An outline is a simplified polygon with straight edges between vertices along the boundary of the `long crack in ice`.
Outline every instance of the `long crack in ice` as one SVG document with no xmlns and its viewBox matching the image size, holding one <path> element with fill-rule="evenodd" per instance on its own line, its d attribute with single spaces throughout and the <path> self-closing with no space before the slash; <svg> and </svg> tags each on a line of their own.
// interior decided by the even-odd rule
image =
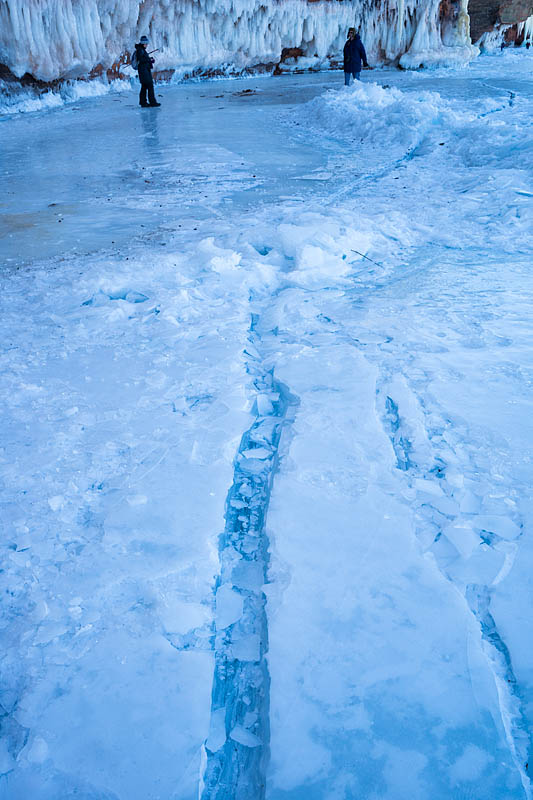
<svg viewBox="0 0 533 800">
<path fill-rule="evenodd" d="M 412 504 L 416 511 L 417 523 L 416 533 L 425 550 L 431 550 L 442 574 L 455 585 L 464 597 L 468 608 L 478 623 L 484 653 L 495 682 L 501 719 L 508 747 L 521 779 L 525 800 L 531 800 L 531 782 L 528 774 L 531 744 L 520 688 L 514 672 L 510 653 L 490 611 L 491 586 L 457 582 L 448 570 L 446 558 L 439 556 L 438 544 L 442 537 L 443 529 L 461 525 L 464 520 L 454 512 L 450 500 L 453 494 L 452 487 L 448 485 L 446 473 L 447 461 L 441 441 L 438 454 L 433 451 L 430 432 L 423 436 L 418 433 L 418 442 L 402 419 L 401 402 L 413 405 L 417 402 L 405 384 L 396 380 L 392 385 L 385 382 L 378 388 L 378 403 L 381 407 L 381 416 L 397 459 L 397 468 L 404 472 L 413 495 Z M 485 544 L 513 557 L 517 545 L 494 534 L 487 533 L 482 537 Z M 401 399 L 394 400 L 392 395 L 399 392 Z M 499 574 L 491 584 L 499 581 Z"/>
<path fill-rule="evenodd" d="M 216 585 L 216 618 L 215 667 L 212 694 L 210 734 L 205 744 L 204 772 L 200 792 L 201 800 L 249 800 L 253 797 L 259 800 L 265 796 L 265 770 L 269 755 L 269 694 L 270 680 L 266 658 L 268 647 L 268 633 L 263 586 L 266 582 L 269 559 L 268 541 L 265 525 L 273 478 L 278 464 L 278 446 L 289 409 L 296 402 L 286 387 L 274 378 L 273 371 L 266 371 L 257 350 L 260 345 L 253 316 L 247 352 L 247 370 L 253 376 L 255 417 L 251 426 L 243 435 L 235 462 L 234 479 L 226 500 L 226 526 L 219 542 L 220 573 Z"/>
</svg>

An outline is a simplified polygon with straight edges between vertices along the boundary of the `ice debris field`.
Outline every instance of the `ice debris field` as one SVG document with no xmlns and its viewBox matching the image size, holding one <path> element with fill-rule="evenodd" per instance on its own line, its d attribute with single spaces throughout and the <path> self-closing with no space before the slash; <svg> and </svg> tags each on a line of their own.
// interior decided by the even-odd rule
<svg viewBox="0 0 533 800">
<path fill-rule="evenodd" d="M 481 57 L 465 69 L 422 72 L 375 71 L 348 89 L 339 73 L 162 87 L 162 108 L 145 113 L 128 92 L 75 102 L 62 108 L 1 119 L 3 204 L 1 208 L 2 478 L 0 797 L 4 800 L 434 800 L 529 800 L 533 711 L 532 608 L 533 154 L 531 55 L 524 51 Z"/>
</svg>

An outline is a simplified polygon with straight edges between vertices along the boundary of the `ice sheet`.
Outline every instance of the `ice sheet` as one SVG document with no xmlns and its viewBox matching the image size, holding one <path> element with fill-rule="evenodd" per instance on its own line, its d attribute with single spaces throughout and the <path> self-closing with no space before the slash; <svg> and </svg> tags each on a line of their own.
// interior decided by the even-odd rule
<svg viewBox="0 0 533 800">
<path fill-rule="evenodd" d="M 533 681 L 530 664 L 531 397 L 531 57 L 507 52 L 482 58 L 460 72 L 365 74 L 363 85 L 344 89 L 341 74 L 260 81 L 253 96 L 233 96 L 239 85 L 165 89 L 164 117 L 137 117 L 129 97 L 88 100 L 81 106 L 2 122 L 4 176 L 12 175 L 18 158 L 41 210 L 46 197 L 74 206 L 69 229 L 43 222 L 42 254 L 9 244 L 1 297 L 3 396 L 3 562 L 2 733 L 0 797 L 54 800 L 63 795 L 132 800 L 230 796 L 239 775 L 250 778 L 252 796 L 288 800 L 501 797 L 524 800 L 531 795 L 527 772 Z M 264 570 L 249 554 L 257 551 L 257 531 L 243 536 L 243 553 L 220 546 L 229 515 L 244 524 L 255 486 L 261 486 L 270 554 L 266 635 L 241 597 L 261 598 Z M 242 667 L 243 685 L 232 684 L 229 701 L 251 705 L 232 726 L 211 695 L 215 656 L 225 648 Z M 238 752 L 224 784 L 202 783 L 208 750 L 231 749 Z M 251 678 L 268 645 L 270 696 L 259 702 Z M 58 141 L 62 129 L 68 156 L 24 152 L 20 143 Z M 292 398 L 280 442 L 274 433 L 281 383 Z M 69 159 L 96 177 L 90 189 L 69 178 Z M 95 246 L 72 253 L 74 233 L 82 224 Z M 12 200 L 17 213 L 28 203 L 28 194 Z M 254 754 L 271 750 L 270 766 Z"/>
</svg>

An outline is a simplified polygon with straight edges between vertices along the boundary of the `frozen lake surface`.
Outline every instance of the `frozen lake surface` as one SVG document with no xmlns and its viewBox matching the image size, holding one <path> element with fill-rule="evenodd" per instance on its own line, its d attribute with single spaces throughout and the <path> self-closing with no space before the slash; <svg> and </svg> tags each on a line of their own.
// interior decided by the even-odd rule
<svg viewBox="0 0 533 800">
<path fill-rule="evenodd" d="M 505 51 L 460 70 L 364 72 L 362 84 L 345 89 L 340 72 L 161 87 L 161 109 L 138 109 L 133 93 L 112 94 L 50 111 L 0 118 L 2 201 L 0 209 L 3 436 L 1 454 L 3 522 L 0 786 L 1 800 L 194 800 L 471 800 L 531 798 L 529 765 L 533 716 L 532 604 L 533 280 L 533 90 L 530 54 Z"/>
<path fill-rule="evenodd" d="M 228 80 L 159 88 L 158 94 L 163 104 L 160 111 L 140 109 L 136 92 L 112 93 L 94 100 L 85 100 L 51 111 L 0 118 L 3 149 L 0 175 L 8 187 L 0 218 L 0 238 L 7 263 L 73 252 L 83 253 L 122 244 L 166 221 L 193 221 L 229 213 L 228 203 L 246 211 L 302 188 L 301 174 L 324 163 L 325 154 L 313 146 L 294 141 L 278 123 L 279 107 L 298 104 L 324 91 L 329 85 L 338 85 L 339 75 L 326 74 L 272 79 Z"/>
</svg>

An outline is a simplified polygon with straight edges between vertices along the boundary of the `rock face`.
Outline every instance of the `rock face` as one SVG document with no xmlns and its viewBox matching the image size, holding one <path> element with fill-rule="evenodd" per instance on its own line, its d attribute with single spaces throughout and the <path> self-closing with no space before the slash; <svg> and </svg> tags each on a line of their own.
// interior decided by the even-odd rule
<svg viewBox="0 0 533 800">
<path fill-rule="evenodd" d="M 529 17 L 533 15 L 533 4 L 532 0 L 504 0 L 500 6 L 499 11 L 500 20 L 502 24 L 513 24 L 524 21 Z"/>
<path fill-rule="evenodd" d="M 495 26 L 505 25 L 512 25 L 523 22 L 533 15 L 533 0 L 468 0 L 468 11 L 470 18 L 471 37 L 473 42 L 478 41 L 482 34 L 494 30 Z"/>
</svg>

